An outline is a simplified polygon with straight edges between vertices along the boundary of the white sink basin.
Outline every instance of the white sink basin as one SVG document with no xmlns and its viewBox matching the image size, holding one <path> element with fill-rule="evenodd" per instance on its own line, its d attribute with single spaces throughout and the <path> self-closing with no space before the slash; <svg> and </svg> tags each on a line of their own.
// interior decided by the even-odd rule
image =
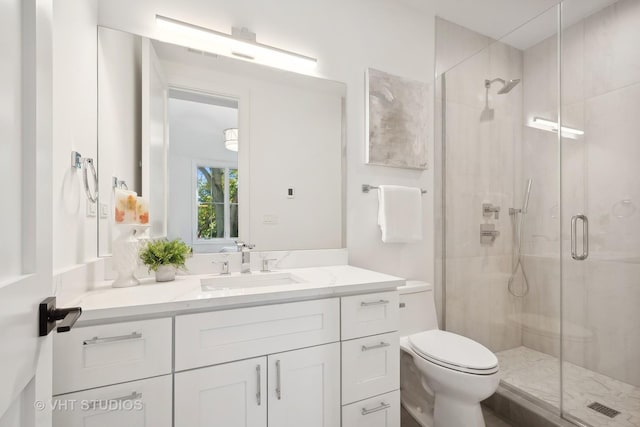
<svg viewBox="0 0 640 427">
<path fill-rule="evenodd" d="M 289 273 L 254 273 L 250 274 L 244 274 L 228 276 L 220 276 L 201 279 L 201 286 L 203 291 L 217 291 L 229 289 L 251 288 L 260 287 L 278 286 L 296 284 L 305 282 L 303 280 Z"/>
</svg>

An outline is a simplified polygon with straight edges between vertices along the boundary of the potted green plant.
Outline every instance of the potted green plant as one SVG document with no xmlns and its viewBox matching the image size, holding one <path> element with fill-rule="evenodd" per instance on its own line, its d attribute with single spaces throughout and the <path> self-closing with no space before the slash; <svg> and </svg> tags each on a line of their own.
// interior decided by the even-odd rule
<svg viewBox="0 0 640 427">
<path fill-rule="evenodd" d="M 186 270 L 186 259 L 191 253 L 191 248 L 179 239 L 172 240 L 160 239 L 162 240 L 149 241 L 140 251 L 139 255 L 141 260 L 148 268 L 149 272 L 154 271 L 157 282 L 163 282 L 175 280 L 176 269 Z"/>
</svg>

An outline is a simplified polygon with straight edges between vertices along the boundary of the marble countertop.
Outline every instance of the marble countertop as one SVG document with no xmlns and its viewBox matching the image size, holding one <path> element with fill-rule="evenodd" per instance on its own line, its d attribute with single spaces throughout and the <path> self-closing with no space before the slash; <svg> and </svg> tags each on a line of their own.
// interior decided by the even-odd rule
<svg viewBox="0 0 640 427">
<path fill-rule="evenodd" d="M 372 271 L 346 265 L 278 270 L 266 273 L 252 272 L 249 277 L 236 272 L 225 277 L 213 274 L 201 275 L 185 275 L 177 276 L 175 282 L 157 283 L 151 278 L 141 280 L 141 285 L 127 288 L 112 288 L 113 281 L 105 281 L 98 284 L 93 289 L 67 301 L 61 302 L 65 306 L 80 306 L 83 310 L 79 323 L 107 319 L 168 314 L 180 312 L 224 309 L 309 299 L 323 298 L 396 289 L 405 283 L 404 279 Z M 237 284 L 222 287 L 217 285 L 215 290 L 202 290 L 201 280 L 219 277 L 232 279 L 246 277 L 251 280 L 281 276 L 288 274 L 295 277 L 300 283 L 247 287 Z"/>
</svg>

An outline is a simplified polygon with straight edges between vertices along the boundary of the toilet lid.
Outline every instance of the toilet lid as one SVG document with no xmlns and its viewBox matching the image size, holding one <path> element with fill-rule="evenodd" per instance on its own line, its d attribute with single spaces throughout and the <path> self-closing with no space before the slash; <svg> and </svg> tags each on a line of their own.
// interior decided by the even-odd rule
<svg viewBox="0 0 640 427">
<path fill-rule="evenodd" d="M 409 343 L 412 349 L 422 357 L 444 367 L 458 371 L 476 374 L 492 374 L 498 371 L 498 361 L 496 356 L 492 352 L 482 345 L 468 338 L 449 332 L 438 330 L 432 330 L 415 334 L 408 337 Z"/>
</svg>

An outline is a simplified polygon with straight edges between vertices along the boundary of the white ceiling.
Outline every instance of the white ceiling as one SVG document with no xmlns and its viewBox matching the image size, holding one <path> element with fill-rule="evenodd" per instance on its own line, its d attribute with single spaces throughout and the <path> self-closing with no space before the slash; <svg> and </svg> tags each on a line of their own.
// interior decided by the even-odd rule
<svg viewBox="0 0 640 427">
<path fill-rule="evenodd" d="M 559 3 L 559 0 L 399 0 L 407 5 L 437 16 L 477 32 L 495 39 L 500 39 L 504 38 L 504 42 L 520 49 L 525 49 L 556 33 L 557 19 L 556 9 L 549 10 Z M 567 27 L 618 0 L 565 0 L 563 8 L 563 26 Z M 523 25 L 545 12 L 547 12 L 528 25 Z"/>
</svg>

